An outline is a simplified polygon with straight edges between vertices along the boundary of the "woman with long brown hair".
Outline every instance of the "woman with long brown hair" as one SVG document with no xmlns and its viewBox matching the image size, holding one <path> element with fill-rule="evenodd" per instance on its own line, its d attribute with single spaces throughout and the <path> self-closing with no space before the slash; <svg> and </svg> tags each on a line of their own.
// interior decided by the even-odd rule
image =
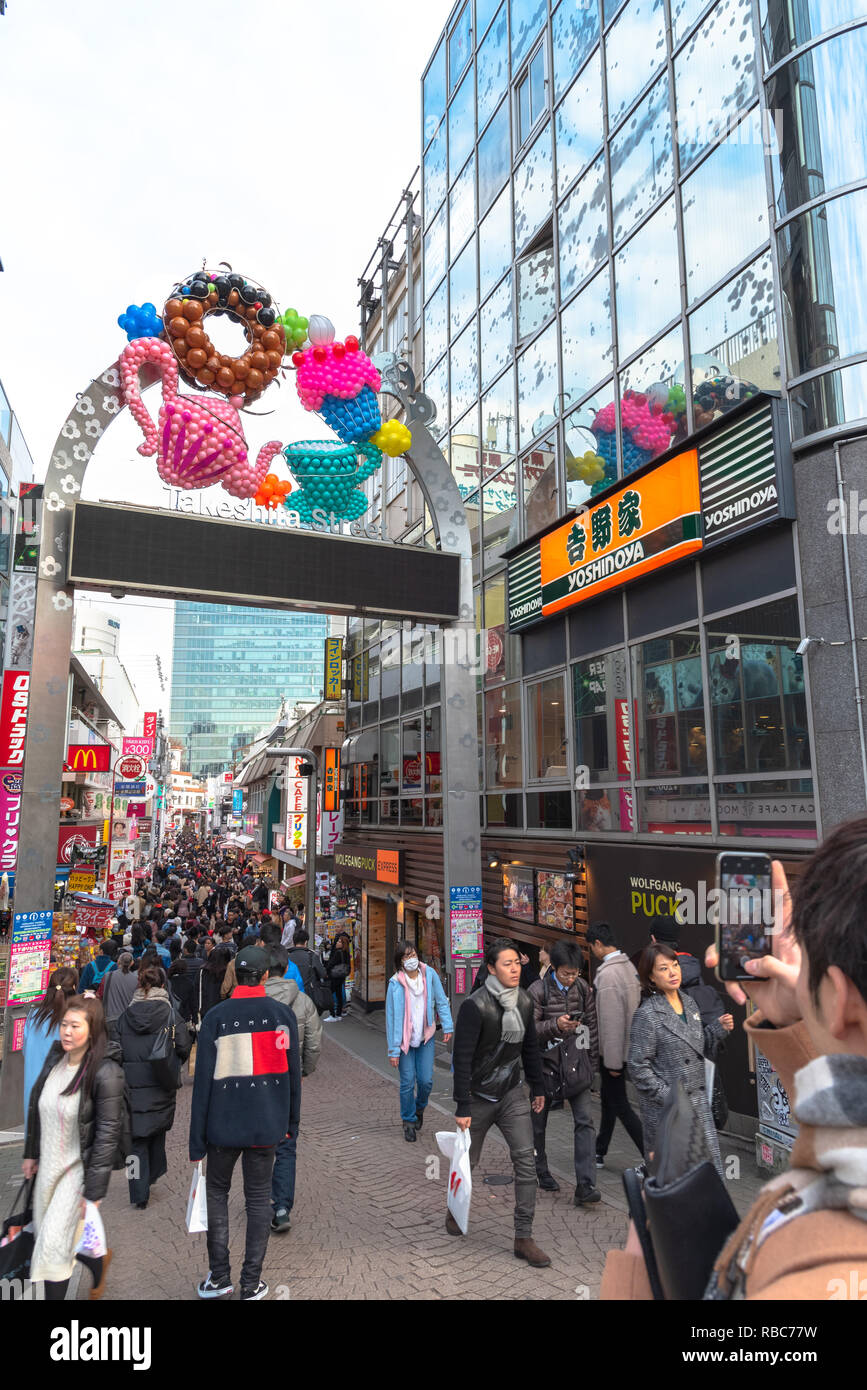
<svg viewBox="0 0 867 1390">
<path fill-rule="evenodd" d="M 75 995 L 67 1000 L 60 1026 L 60 1039 L 51 1049 L 31 1095 L 22 1168 L 26 1178 L 36 1178 L 33 1207 L 36 1238 L 31 1265 L 31 1280 L 44 1280 L 46 1300 L 63 1300 L 74 1268 L 76 1243 L 87 1200 L 98 1205 L 107 1192 L 112 1169 L 123 1167 L 127 1145 L 124 1140 L 124 1078 L 117 1045 L 108 1040 L 102 1004 L 98 999 Z M 111 1250 L 103 1258 L 78 1257 L 93 1273 L 92 1299 L 101 1297 L 111 1256 Z"/>
<path fill-rule="evenodd" d="M 78 972 L 69 966 L 56 969 L 50 977 L 47 991 L 43 999 L 31 1009 L 26 1020 L 23 1035 L 24 1085 L 23 1110 L 26 1124 L 30 1095 L 34 1085 L 42 1070 L 51 1047 L 59 1038 L 59 1024 L 68 999 L 76 994 L 78 989 Z"/>
</svg>

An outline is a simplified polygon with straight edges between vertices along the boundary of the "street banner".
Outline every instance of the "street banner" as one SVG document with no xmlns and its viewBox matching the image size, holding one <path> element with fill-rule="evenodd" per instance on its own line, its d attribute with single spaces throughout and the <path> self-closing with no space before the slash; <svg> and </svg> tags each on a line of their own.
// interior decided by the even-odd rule
<svg viewBox="0 0 867 1390">
<path fill-rule="evenodd" d="M 100 843 L 101 833 L 99 826 L 80 826 L 61 824 L 59 830 L 57 856 L 57 866 L 67 868 L 71 866 L 73 849 L 76 848 L 82 853 L 88 854 L 93 853 Z"/>
<path fill-rule="evenodd" d="M 286 848 L 297 853 L 306 847 L 306 816 L 309 778 L 299 776 L 299 768 L 305 760 L 300 757 L 288 758 L 286 775 L 287 797 Z"/>
<path fill-rule="evenodd" d="M 122 756 L 133 755 L 149 761 L 153 752 L 153 743 L 152 739 L 141 736 L 124 737 L 122 741 Z"/>
<path fill-rule="evenodd" d="M 67 887 L 67 892 L 93 892 L 95 887 L 96 873 L 95 869 L 87 870 L 74 869 L 70 872 Z"/>
<path fill-rule="evenodd" d="M 0 875 L 4 872 L 14 872 L 16 865 L 20 823 L 20 812 L 22 788 L 22 777 L 21 770 L 9 770 L 0 772 Z"/>
<path fill-rule="evenodd" d="M 324 696 L 325 700 L 340 700 L 342 696 L 342 681 L 343 639 L 339 637 L 330 637 L 325 639 L 325 659 Z"/>
<path fill-rule="evenodd" d="M 340 749 L 336 747 L 326 747 L 323 751 L 323 806 L 326 811 L 335 812 L 340 809 Z"/>
<path fill-rule="evenodd" d="M 23 766 L 25 741 L 29 706 L 30 672 L 26 670 L 7 670 L 3 673 L 2 692 L 0 696 L 0 767 L 19 769 Z"/>
<path fill-rule="evenodd" d="M 155 743 L 157 728 L 157 712 L 145 712 L 143 720 L 143 736 L 151 740 L 152 744 Z"/>
<path fill-rule="evenodd" d="M 111 762 L 112 746 L 107 743 L 79 745 L 81 744 L 68 745 L 66 759 L 69 770 L 76 772 L 107 772 L 111 770 Z"/>
</svg>

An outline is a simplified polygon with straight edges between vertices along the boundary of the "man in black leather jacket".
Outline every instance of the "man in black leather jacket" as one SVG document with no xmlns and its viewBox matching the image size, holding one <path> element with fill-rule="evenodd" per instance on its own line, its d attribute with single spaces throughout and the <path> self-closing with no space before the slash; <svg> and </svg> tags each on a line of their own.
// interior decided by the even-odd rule
<svg viewBox="0 0 867 1390">
<path fill-rule="evenodd" d="M 457 1128 L 471 1130 L 470 1167 L 476 1168 L 487 1131 L 496 1124 L 509 1146 L 515 1177 L 515 1255 L 537 1268 L 548 1267 L 552 1261 L 531 1238 L 537 1187 L 530 1102 L 522 1085 L 522 1068 L 533 1094 L 532 1109 L 539 1112 L 544 1106 L 544 1081 L 531 999 L 520 986 L 521 960 L 512 943 L 502 938 L 488 946 L 485 959 L 488 971 L 484 986 L 465 1000 L 456 1019 L 453 1056 Z M 445 1224 L 450 1234 L 460 1234 L 459 1227 L 449 1212 Z"/>
</svg>

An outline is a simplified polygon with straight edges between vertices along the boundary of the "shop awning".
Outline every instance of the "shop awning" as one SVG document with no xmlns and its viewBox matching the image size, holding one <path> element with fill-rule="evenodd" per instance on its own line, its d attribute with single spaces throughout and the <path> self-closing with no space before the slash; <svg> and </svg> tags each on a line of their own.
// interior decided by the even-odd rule
<svg viewBox="0 0 867 1390">
<path fill-rule="evenodd" d="M 253 862 L 261 865 L 263 863 L 268 862 L 271 857 L 260 852 L 256 852 L 248 856 L 248 859 Z"/>
<path fill-rule="evenodd" d="M 290 887 L 300 885 L 306 881 L 306 874 L 302 874 L 284 881 L 285 887 Z"/>
</svg>

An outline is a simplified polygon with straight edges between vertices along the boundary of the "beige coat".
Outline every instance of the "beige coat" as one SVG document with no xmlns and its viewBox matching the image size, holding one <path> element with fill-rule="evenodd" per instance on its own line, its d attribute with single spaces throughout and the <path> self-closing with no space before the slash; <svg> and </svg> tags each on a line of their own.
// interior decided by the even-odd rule
<svg viewBox="0 0 867 1390">
<path fill-rule="evenodd" d="M 299 990 L 296 981 L 270 977 L 265 982 L 266 994 L 291 1007 L 297 1019 L 302 1076 L 309 1076 L 314 1072 L 321 1052 L 322 1024 L 317 1010 L 311 999 L 303 992 Z"/>
<path fill-rule="evenodd" d="M 600 1060 L 608 1070 L 618 1072 L 623 1070 L 629 1048 L 632 1019 L 639 1004 L 641 987 L 636 970 L 627 956 L 620 951 L 608 954 L 597 966 L 594 977 L 598 1023 Z"/>
</svg>

